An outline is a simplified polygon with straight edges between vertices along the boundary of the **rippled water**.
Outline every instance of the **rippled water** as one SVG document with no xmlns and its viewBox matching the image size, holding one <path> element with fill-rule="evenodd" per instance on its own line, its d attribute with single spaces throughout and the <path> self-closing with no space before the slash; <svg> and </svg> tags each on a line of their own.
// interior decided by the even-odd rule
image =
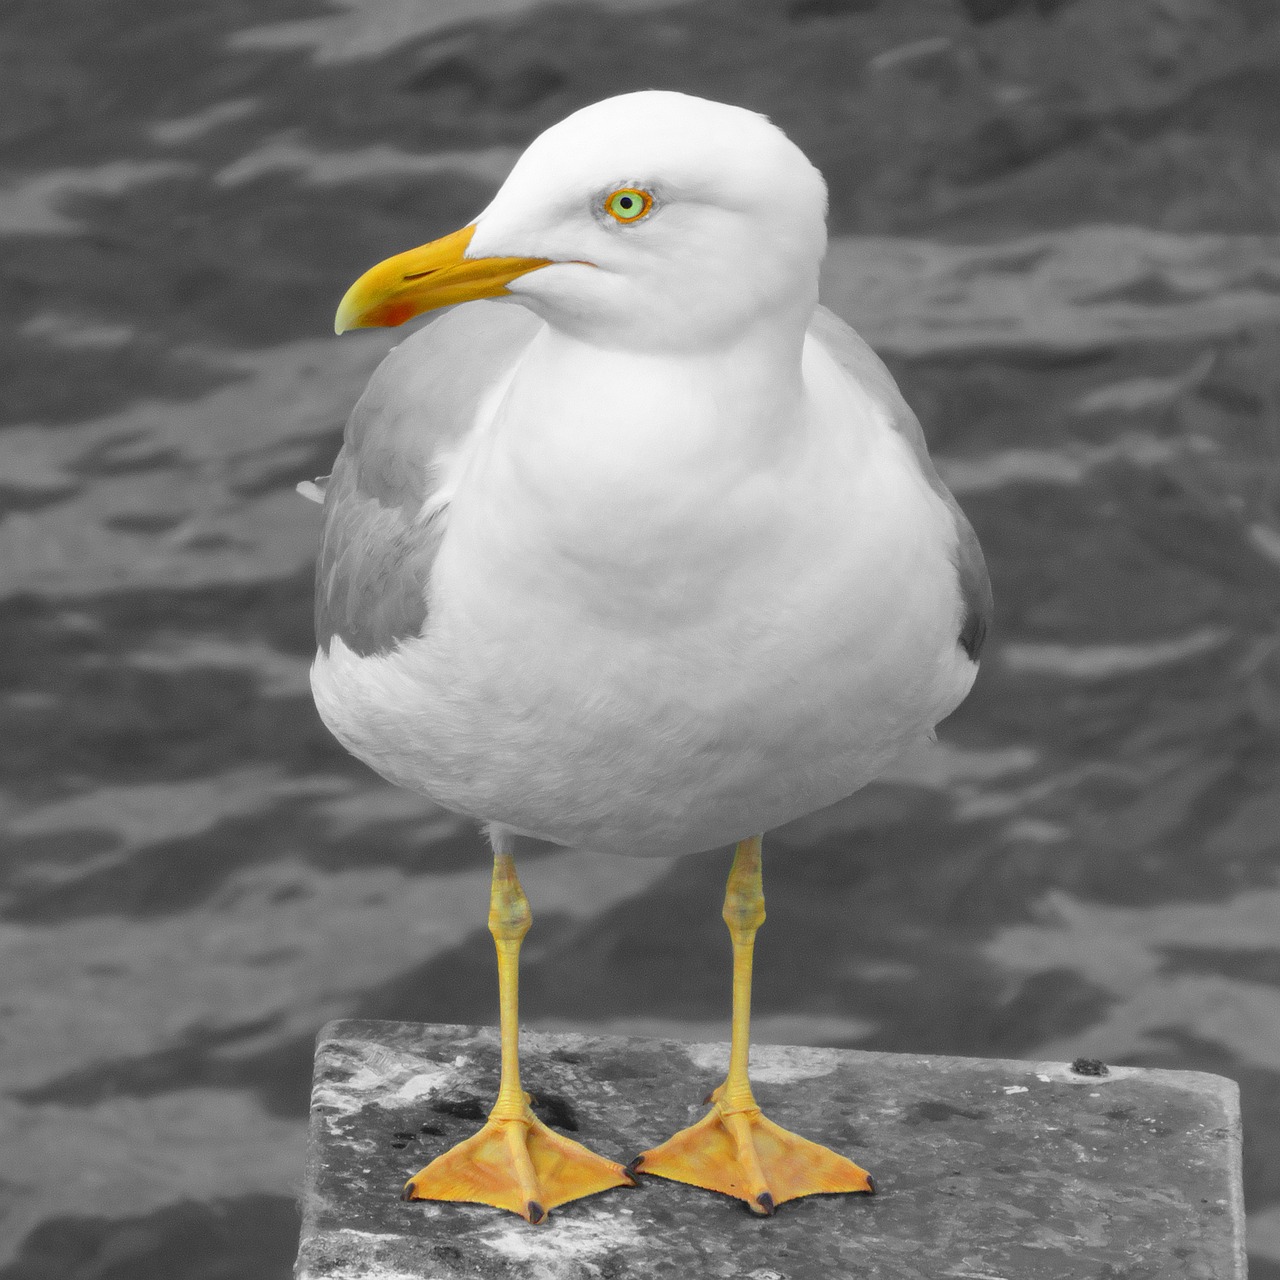
<svg viewBox="0 0 1280 1280">
<path fill-rule="evenodd" d="M 967 6 L 869 0 L 576 4 L 284 0 L 192 6 L 18 6 L 6 13 L 0 441 L 0 609 L 6 857 L 0 870 L 4 1095 L 0 1096 L 0 1278 L 280 1278 L 292 1260 L 312 1037 L 334 1015 L 489 1022 L 494 1005 L 485 849 L 467 825 L 383 784 L 335 747 L 309 699 L 311 561 L 320 517 L 292 486 L 328 469 L 347 410 L 393 334 L 329 336 L 334 301 L 368 262 L 460 225 L 479 209 L 529 137 L 583 101 L 649 84 L 684 88 L 768 110 L 825 167 L 834 199 L 826 297 L 890 359 L 987 551 L 999 619 L 976 691 L 930 748 L 851 801 L 778 832 L 767 845 L 769 920 L 759 942 L 757 1030 L 762 1039 L 900 1050 L 1104 1060 L 1225 1072 L 1244 1088 L 1254 1276 L 1280 1277 L 1280 639 L 1280 278 L 1277 20 L 1263 3 L 968 0 Z M 530 1024 L 713 1037 L 727 1031 L 727 947 L 718 915 L 725 866 L 710 858 L 668 864 L 553 856 L 522 869 L 536 913 L 523 973 Z"/>
</svg>

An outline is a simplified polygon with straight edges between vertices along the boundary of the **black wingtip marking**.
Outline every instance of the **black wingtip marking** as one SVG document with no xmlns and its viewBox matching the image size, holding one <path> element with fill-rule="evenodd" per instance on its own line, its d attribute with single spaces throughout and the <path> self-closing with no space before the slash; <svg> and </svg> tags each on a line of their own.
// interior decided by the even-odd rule
<svg viewBox="0 0 1280 1280">
<path fill-rule="evenodd" d="M 978 662 L 988 633 L 988 621 L 981 611 L 974 609 L 967 613 L 958 637 L 958 642 L 972 662 Z"/>
<path fill-rule="evenodd" d="M 954 559 L 963 611 L 957 642 L 972 662 L 977 663 L 987 637 L 993 614 L 993 600 L 990 580 L 981 548 L 974 530 L 952 497 L 946 493 L 956 526 L 957 538 Z"/>
</svg>

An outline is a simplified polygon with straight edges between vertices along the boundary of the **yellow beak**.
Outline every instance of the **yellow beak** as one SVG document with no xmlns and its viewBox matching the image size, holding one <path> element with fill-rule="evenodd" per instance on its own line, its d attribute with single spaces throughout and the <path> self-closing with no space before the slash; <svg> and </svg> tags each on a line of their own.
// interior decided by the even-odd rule
<svg viewBox="0 0 1280 1280">
<path fill-rule="evenodd" d="M 506 284 L 519 276 L 552 263 L 549 259 L 492 257 L 471 259 L 464 255 L 476 229 L 474 223 L 440 239 L 382 261 L 361 275 L 343 296 L 335 317 L 335 332 L 339 334 L 354 328 L 396 326 L 423 312 L 464 301 L 507 294 Z"/>
</svg>

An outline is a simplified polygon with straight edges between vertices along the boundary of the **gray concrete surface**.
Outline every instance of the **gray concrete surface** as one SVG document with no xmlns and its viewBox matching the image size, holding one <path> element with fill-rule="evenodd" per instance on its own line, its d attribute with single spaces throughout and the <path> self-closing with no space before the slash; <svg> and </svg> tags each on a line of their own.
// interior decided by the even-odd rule
<svg viewBox="0 0 1280 1280">
<path fill-rule="evenodd" d="M 484 1206 L 400 1202 L 401 1183 L 430 1159 L 479 1126 L 497 1087 L 498 1045 L 494 1028 L 341 1020 L 324 1028 L 317 1051 L 298 1280 L 451 1280 L 508 1277 L 532 1280 L 603 1280 L 655 1276 L 767 1280 L 951 1280 L 1244 1280 L 1240 1106 L 1235 1082 L 1205 1073 L 1112 1067 L 1102 1076 L 1080 1075 L 1063 1064 L 758 1045 L 751 1059 L 759 1100 L 774 1120 L 849 1155 L 874 1173 L 879 1195 L 807 1198 L 784 1205 L 773 1219 L 754 1218 L 735 1200 L 656 1179 L 564 1206 L 541 1228 Z M 701 1099 L 724 1073 L 728 1045 L 527 1032 L 522 1039 L 523 1078 L 543 1117 L 601 1153 L 623 1161 L 702 1115 Z"/>
</svg>

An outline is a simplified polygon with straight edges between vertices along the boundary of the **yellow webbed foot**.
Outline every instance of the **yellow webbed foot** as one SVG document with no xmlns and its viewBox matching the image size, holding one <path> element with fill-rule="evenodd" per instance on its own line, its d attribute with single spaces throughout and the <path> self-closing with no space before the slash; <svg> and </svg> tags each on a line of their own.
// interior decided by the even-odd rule
<svg viewBox="0 0 1280 1280">
<path fill-rule="evenodd" d="M 514 1212 L 536 1226 L 544 1221 L 550 1208 L 614 1187 L 636 1184 L 626 1168 L 555 1132 L 536 1118 L 526 1103 L 521 1113 L 506 1117 L 491 1116 L 482 1129 L 435 1159 L 405 1184 L 402 1200 L 436 1200 L 481 1203 Z"/>
<path fill-rule="evenodd" d="M 807 1195 L 846 1192 L 875 1193 L 874 1181 L 864 1169 L 827 1148 L 781 1128 L 765 1117 L 757 1106 L 725 1108 L 718 1088 L 709 1098 L 714 1108 L 696 1124 L 679 1132 L 663 1144 L 638 1156 L 630 1169 L 707 1189 L 744 1200 L 753 1212 L 767 1216 L 782 1202 Z"/>
</svg>

